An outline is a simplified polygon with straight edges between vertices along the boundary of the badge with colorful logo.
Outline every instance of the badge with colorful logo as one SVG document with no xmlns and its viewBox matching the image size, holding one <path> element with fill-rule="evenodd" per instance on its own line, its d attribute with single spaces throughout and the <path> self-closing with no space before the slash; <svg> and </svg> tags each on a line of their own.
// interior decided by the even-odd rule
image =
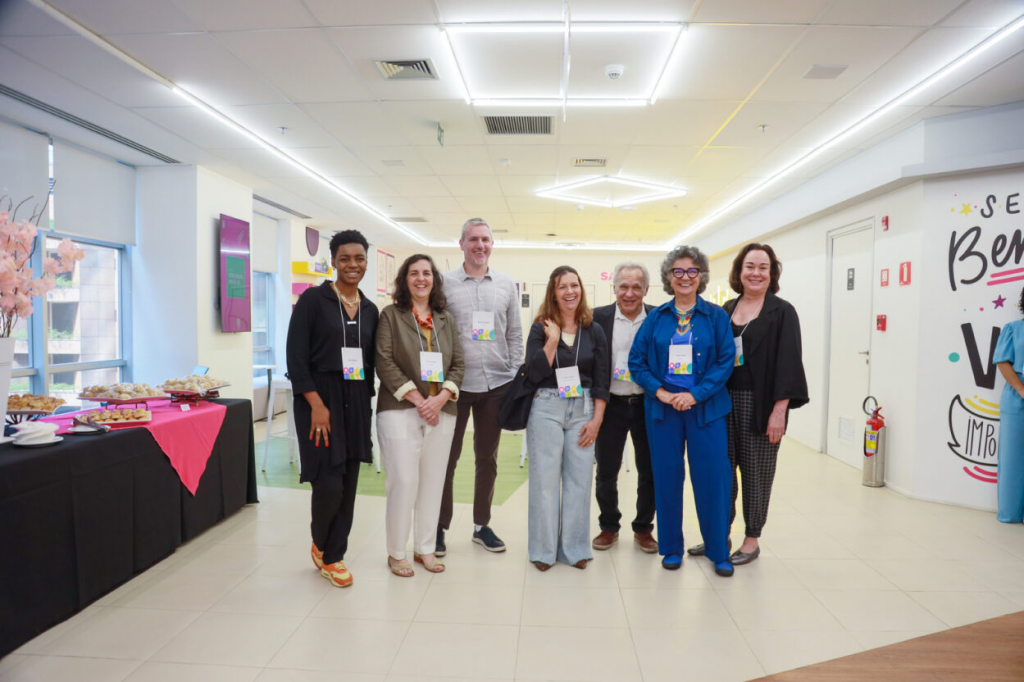
<svg viewBox="0 0 1024 682">
<path fill-rule="evenodd" d="M 693 345 L 685 344 L 669 346 L 669 353 L 668 364 L 669 372 L 674 375 L 691 375 L 693 372 L 692 353 Z"/>
<path fill-rule="evenodd" d="M 343 380 L 365 380 L 365 372 L 363 362 L 363 355 L 360 348 L 342 348 L 343 374 Z"/>
<path fill-rule="evenodd" d="M 562 368 L 556 369 L 556 380 L 558 384 L 559 398 L 575 398 L 583 396 L 583 389 L 578 367 L 573 365 L 572 367 Z"/>
<path fill-rule="evenodd" d="M 494 316 L 493 312 L 474 312 L 472 316 L 472 340 L 487 341 L 492 341 L 496 339 L 495 331 Z"/>
<path fill-rule="evenodd" d="M 616 357 L 613 369 L 613 379 L 630 382 L 632 381 L 630 372 L 628 366 L 628 352 L 621 352 L 615 355 Z"/>
<path fill-rule="evenodd" d="M 443 361 L 441 352 L 420 352 L 421 380 L 425 382 L 436 383 L 444 383 Z"/>
<path fill-rule="evenodd" d="M 744 365 L 743 345 L 742 341 L 742 337 L 735 337 L 736 353 L 734 366 L 738 367 Z"/>
</svg>

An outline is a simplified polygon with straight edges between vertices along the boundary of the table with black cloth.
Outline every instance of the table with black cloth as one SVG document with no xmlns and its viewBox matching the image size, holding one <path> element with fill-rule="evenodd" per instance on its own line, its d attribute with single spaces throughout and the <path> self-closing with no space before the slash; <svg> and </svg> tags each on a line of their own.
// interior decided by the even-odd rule
<svg viewBox="0 0 1024 682">
<path fill-rule="evenodd" d="M 0 444 L 0 656 L 6 655 L 47 629 L 59 623 L 174 552 L 179 545 L 190 540 L 246 504 L 258 502 L 257 495 L 251 400 L 219 399 L 215 401 L 226 406 L 226 414 L 195 496 L 190 494 L 149 431 L 143 428 L 121 428 L 102 435 L 79 436 L 66 434 L 61 444 L 35 449 Z"/>
</svg>

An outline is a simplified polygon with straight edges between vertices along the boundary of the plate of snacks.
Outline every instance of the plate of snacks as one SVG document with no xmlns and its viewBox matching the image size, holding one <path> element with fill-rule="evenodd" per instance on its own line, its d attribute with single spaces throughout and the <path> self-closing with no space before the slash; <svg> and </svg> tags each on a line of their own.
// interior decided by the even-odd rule
<svg viewBox="0 0 1024 682">
<path fill-rule="evenodd" d="M 94 410 L 80 414 L 80 416 L 94 423 L 115 426 L 148 423 L 152 421 L 152 412 L 141 408 L 134 409 L 130 408 L 110 408 L 112 409 Z"/>
<path fill-rule="evenodd" d="M 7 407 L 8 422 L 17 423 L 29 417 L 48 415 L 52 414 L 57 407 L 65 403 L 64 399 L 41 395 L 24 394 L 8 396 Z"/>
<path fill-rule="evenodd" d="M 170 398 L 165 392 L 157 387 L 155 388 L 146 383 L 120 383 L 116 384 L 88 386 L 82 389 L 78 399 L 98 402 L 119 403 L 140 403 L 152 400 L 164 400 Z"/>
<path fill-rule="evenodd" d="M 186 377 L 168 379 L 157 387 L 171 394 L 192 395 L 204 395 L 215 390 L 231 385 L 224 380 L 204 375 L 193 375 Z"/>
</svg>

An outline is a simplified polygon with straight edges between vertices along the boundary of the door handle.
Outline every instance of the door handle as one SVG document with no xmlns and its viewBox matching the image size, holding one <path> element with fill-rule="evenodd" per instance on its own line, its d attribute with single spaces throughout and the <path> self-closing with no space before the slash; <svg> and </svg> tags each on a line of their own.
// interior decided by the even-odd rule
<svg viewBox="0 0 1024 682">
<path fill-rule="evenodd" d="M 868 350 L 864 351 L 858 351 L 858 354 L 865 355 L 870 355 L 870 351 Z"/>
</svg>

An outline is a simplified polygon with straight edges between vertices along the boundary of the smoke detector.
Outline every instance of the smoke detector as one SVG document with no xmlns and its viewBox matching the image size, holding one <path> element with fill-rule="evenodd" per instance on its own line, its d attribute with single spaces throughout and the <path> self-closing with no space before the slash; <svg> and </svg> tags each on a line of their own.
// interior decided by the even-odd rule
<svg viewBox="0 0 1024 682">
<path fill-rule="evenodd" d="M 617 80 L 621 78 L 625 69 L 624 65 L 620 64 L 610 64 L 605 67 L 605 75 L 611 80 Z"/>
</svg>

